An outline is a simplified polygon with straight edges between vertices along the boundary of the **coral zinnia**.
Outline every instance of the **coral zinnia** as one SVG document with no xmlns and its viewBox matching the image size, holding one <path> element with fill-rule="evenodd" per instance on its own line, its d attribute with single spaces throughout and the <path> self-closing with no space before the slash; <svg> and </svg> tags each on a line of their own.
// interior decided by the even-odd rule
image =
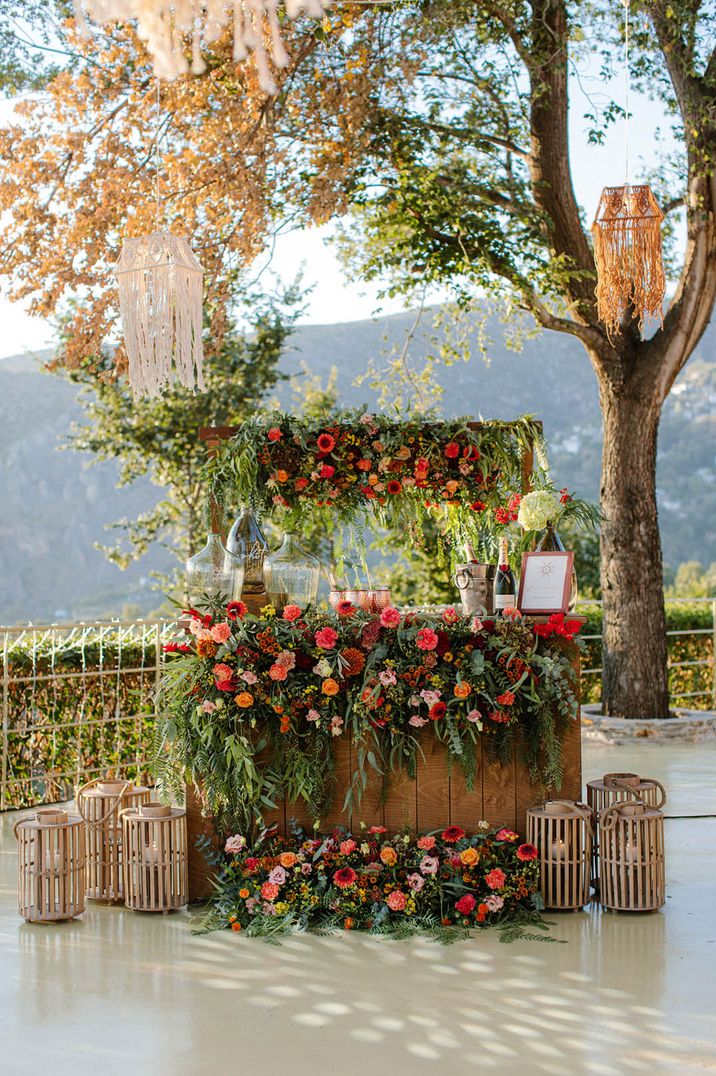
<svg viewBox="0 0 716 1076">
<path fill-rule="evenodd" d="M 525 862 L 535 860 L 538 856 L 538 850 L 534 845 L 527 843 L 523 843 L 517 849 L 516 854 L 518 859 Z"/>
<path fill-rule="evenodd" d="M 358 875 L 351 867 L 344 867 L 335 872 L 333 876 L 333 883 L 340 888 L 348 888 L 356 882 Z"/>
<path fill-rule="evenodd" d="M 322 433 L 317 439 L 317 444 L 320 451 L 325 454 L 331 452 L 335 446 L 336 443 L 334 438 L 330 434 Z"/>
<path fill-rule="evenodd" d="M 438 635 L 430 628 L 425 627 L 418 631 L 416 639 L 416 644 L 419 649 L 426 651 L 430 651 L 435 649 L 438 643 Z"/>
<path fill-rule="evenodd" d="M 458 826 L 450 826 L 441 833 L 442 839 L 447 843 L 455 843 L 465 837 L 465 830 Z"/>
</svg>

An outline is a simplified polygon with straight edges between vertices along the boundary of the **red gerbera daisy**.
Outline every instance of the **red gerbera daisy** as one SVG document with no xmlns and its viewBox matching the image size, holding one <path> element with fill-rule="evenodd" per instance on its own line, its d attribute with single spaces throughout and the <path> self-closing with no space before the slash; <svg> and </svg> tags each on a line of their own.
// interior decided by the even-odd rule
<svg viewBox="0 0 716 1076">
<path fill-rule="evenodd" d="M 336 443 L 334 438 L 329 433 L 322 433 L 317 439 L 317 443 L 319 450 L 323 453 L 330 453 L 334 448 Z"/>
<path fill-rule="evenodd" d="M 429 716 L 431 720 L 436 721 L 441 719 L 445 715 L 447 708 L 446 704 L 442 701 L 438 701 L 429 709 Z"/>
<path fill-rule="evenodd" d="M 247 607 L 245 603 L 241 601 L 230 601 L 227 605 L 226 609 L 227 617 L 232 620 L 236 620 L 244 617 L 247 611 Z"/>
<path fill-rule="evenodd" d="M 396 495 L 402 492 L 402 485 L 400 481 L 396 480 L 392 480 L 387 483 L 386 489 L 388 493 L 392 495 Z"/>
<path fill-rule="evenodd" d="M 442 839 L 447 843 L 456 843 L 466 836 L 465 830 L 458 826 L 450 826 L 441 833 Z"/>
<path fill-rule="evenodd" d="M 533 845 L 528 843 L 524 843 L 517 848 L 516 855 L 519 860 L 524 861 L 531 861 L 537 858 L 539 854 L 537 848 Z"/>
<path fill-rule="evenodd" d="M 358 877 L 356 872 L 352 868 L 344 867 L 335 872 L 333 876 L 333 883 L 341 889 L 349 887 L 355 883 Z"/>
</svg>

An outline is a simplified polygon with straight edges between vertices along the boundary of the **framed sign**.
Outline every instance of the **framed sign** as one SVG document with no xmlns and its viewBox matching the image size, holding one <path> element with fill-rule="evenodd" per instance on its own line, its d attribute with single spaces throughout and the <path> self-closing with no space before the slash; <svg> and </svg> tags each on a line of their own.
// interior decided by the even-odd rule
<svg viewBox="0 0 716 1076">
<path fill-rule="evenodd" d="M 517 604 L 520 611 L 526 614 L 550 614 L 556 612 L 567 612 L 570 597 L 574 552 L 551 551 L 523 553 L 522 566 Z"/>
</svg>

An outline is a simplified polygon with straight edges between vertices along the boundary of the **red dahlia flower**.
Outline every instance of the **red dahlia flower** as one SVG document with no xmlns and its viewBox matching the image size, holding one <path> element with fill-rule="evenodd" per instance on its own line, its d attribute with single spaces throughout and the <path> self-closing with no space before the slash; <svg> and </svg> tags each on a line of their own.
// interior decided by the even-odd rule
<svg viewBox="0 0 716 1076">
<path fill-rule="evenodd" d="M 441 837 L 447 843 L 455 843 L 465 837 L 465 830 L 458 826 L 450 826 L 442 832 Z"/>
<path fill-rule="evenodd" d="M 317 444 L 320 451 L 325 454 L 330 453 L 334 448 L 336 443 L 334 438 L 329 433 L 322 433 L 317 439 Z"/>
<path fill-rule="evenodd" d="M 392 480 L 387 483 L 386 489 L 388 493 L 392 495 L 396 495 L 402 492 L 402 485 L 400 481 L 396 480 Z"/>
</svg>

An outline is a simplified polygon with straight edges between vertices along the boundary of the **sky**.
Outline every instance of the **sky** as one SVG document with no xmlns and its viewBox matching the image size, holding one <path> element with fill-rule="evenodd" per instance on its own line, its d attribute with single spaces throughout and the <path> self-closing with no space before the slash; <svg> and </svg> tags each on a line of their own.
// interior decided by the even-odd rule
<svg viewBox="0 0 716 1076">
<path fill-rule="evenodd" d="M 320 228 L 293 232 L 277 238 L 269 271 L 289 283 L 302 269 L 304 285 L 313 287 L 302 322 L 327 324 L 369 318 L 379 313 L 388 314 L 404 309 L 404 300 L 378 300 L 379 287 L 346 279 L 335 254 L 326 241 L 334 232 L 334 226 L 329 224 Z M 611 128 L 603 146 L 586 145 L 584 114 L 590 106 L 586 96 L 605 104 L 611 94 L 620 101 L 623 93 L 621 85 L 601 86 L 597 77 L 581 71 L 579 79 L 572 78 L 570 84 L 570 137 L 573 150 L 573 176 L 578 199 L 591 222 L 603 186 L 622 183 L 624 178 L 624 132 L 621 123 Z M 9 302 L 6 297 L 7 279 L 0 277 L 0 357 L 49 347 L 52 343 L 52 327 L 41 319 L 30 317 L 20 304 Z M 669 125 L 658 106 L 643 97 L 632 94 L 632 118 L 630 130 L 631 181 L 638 182 L 644 170 L 656 164 L 660 147 L 655 138 L 656 129 L 660 127 L 666 136 Z M 11 102 L 0 102 L 0 122 L 6 122 L 12 111 Z M 430 302 L 440 298 L 436 295 L 427 297 Z"/>
</svg>

